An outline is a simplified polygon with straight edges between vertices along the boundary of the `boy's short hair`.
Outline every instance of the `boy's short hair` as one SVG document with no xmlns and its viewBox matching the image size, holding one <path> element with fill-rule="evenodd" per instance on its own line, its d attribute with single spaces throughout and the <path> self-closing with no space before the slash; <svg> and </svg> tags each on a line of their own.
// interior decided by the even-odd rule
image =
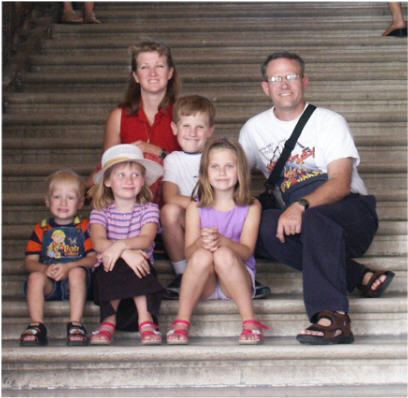
<svg viewBox="0 0 408 398">
<path fill-rule="evenodd" d="M 70 169 L 61 169 L 63 170 L 58 170 L 53 173 L 47 177 L 46 182 L 46 188 L 48 196 L 52 192 L 53 186 L 58 182 L 68 183 L 72 183 L 77 185 L 78 193 L 80 198 L 84 197 L 85 191 L 85 182 L 83 178 L 74 171 Z"/>
<path fill-rule="evenodd" d="M 208 115 L 209 121 L 209 125 L 213 127 L 215 120 L 215 108 L 211 101 L 205 97 L 197 95 L 190 95 L 188 96 L 180 97 L 175 103 L 173 107 L 173 122 L 176 123 L 178 122 L 181 116 L 189 116 L 200 112 Z"/>
</svg>

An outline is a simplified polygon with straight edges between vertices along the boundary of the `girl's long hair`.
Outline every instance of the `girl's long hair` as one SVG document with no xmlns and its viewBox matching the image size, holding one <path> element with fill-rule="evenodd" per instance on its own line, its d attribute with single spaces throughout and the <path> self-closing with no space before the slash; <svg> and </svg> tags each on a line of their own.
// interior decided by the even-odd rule
<svg viewBox="0 0 408 398">
<path fill-rule="evenodd" d="M 240 144 L 224 138 L 219 139 L 212 139 L 207 142 L 201 157 L 199 172 L 199 179 L 193 191 L 192 197 L 193 201 L 196 193 L 199 200 L 198 205 L 200 207 L 208 207 L 214 202 L 214 190 L 209 181 L 208 175 L 209 157 L 212 150 L 219 149 L 227 149 L 232 151 L 236 155 L 237 177 L 237 182 L 235 186 L 233 196 L 234 202 L 238 205 L 246 205 L 254 203 L 250 190 L 250 172 L 246 156 Z"/>
<path fill-rule="evenodd" d="M 114 202 L 114 196 L 111 188 L 105 185 L 105 181 L 109 178 L 113 171 L 118 165 L 129 164 L 136 164 L 139 168 L 142 175 L 145 176 L 146 169 L 143 165 L 136 162 L 127 161 L 116 164 L 109 168 L 105 171 L 103 181 L 95 185 L 90 193 L 92 197 L 92 208 L 99 210 L 107 207 Z M 136 202 L 142 204 L 152 201 L 153 195 L 150 189 L 145 182 L 140 191 L 136 197 Z"/>
<path fill-rule="evenodd" d="M 125 108 L 129 114 L 136 114 L 139 108 L 141 101 L 141 89 L 140 84 L 136 82 L 133 76 L 133 72 L 136 72 L 137 68 L 137 58 L 140 53 L 147 52 L 156 52 L 161 56 L 165 56 L 168 68 L 173 68 L 173 74 L 167 85 L 166 93 L 159 106 L 160 109 L 174 103 L 176 101 L 180 85 L 177 70 L 172 57 L 170 48 L 163 42 L 159 41 L 145 41 L 137 45 L 135 45 L 130 48 L 131 58 L 131 69 L 129 81 L 124 101 L 118 107 Z"/>
</svg>

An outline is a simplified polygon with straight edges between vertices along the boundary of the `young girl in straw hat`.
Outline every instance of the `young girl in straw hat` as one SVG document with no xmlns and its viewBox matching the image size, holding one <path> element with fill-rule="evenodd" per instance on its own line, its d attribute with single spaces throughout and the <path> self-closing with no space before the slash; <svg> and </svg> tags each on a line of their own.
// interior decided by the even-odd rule
<svg viewBox="0 0 408 398">
<path fill-rule="evenodd" d="M 142 151 L 135 145 L 124 144 L 111 147 L 102 155 L 102 169 L 93 177 L 96 187 L 92 200 L 93 209 L 90 218 L 90 227 L 91 237 L 98 260 L 94 273 L 94 300 L 100 306 L 101 323 L 91 338 L 91 344 L 110 344 L 115 329 L 132 331 L 140 330 L 142 344 L 160 344 L 162 339 L 156 323 L 162 296 L 163 289 L 156 277 L 153 265 L 153 245 L 159 222 L 159 210 L 157 204 L 151 203 L 152 195 L 148 185 L 162 175 L 162 167 L 156 162 L 144 159 Z"/>
</svg>

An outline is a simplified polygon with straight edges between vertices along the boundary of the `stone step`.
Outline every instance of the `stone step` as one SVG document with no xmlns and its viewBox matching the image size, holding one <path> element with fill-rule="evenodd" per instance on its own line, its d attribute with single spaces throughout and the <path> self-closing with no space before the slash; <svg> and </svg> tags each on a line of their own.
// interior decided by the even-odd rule
<svg viewBox="0 0 408 398">
<path fill-rule="evenodd" d="M 258 64 L 271 50 L 270 45 L 265 44 L 264 47 L 248 48 L 244 53 L 241 47 L 226 47 L 222 48 L 206 47 L 202 46 L 189 49 L 187 54 L 184 48 L 175 48 L 172 52 L 172 56 L 177 62 L 177 68 L 179 65 L 198 64 L 230 64 L 238 62 L 248 64 Z M 118 49 L 94 51 L 78 49 L 73 49 L 68 51 L 65 49 L 60 51 L 56 50 L 39 54 L 32 55 L 30 58 L 30 63 L 32 67 L 37 67 L 47 65 L 58 65 L 62 66 L 73 65 L 128 65 L 130 57 L 127 50 L 123 49 L 119 50 Z M 334 66 L 338 63 L 348 63 L 375 62 L 379 65 L 386 62 L 406 62 L 406 53 L 400 49 L 391 48 L 381 53 L 375 48 L 369 47 L 365 49 L 357 48 L 348 48 L 344 50 L 330 49 L 301 50 L 298 52 L 305 52 L 306 61 L 311 60 L 317 64 L 329 64 Z"/>
<path fill-rule="evenodd" d="M 300 273 L 292 270 L 286 272 L 276 273 L 263 271 L 262 266 L 257 267 L 258 272 L 257 280 L 270 287 L 272 296 L 289 294 L 292 295 L 296 294 L 301 296 L 303 289 L 302 277 Z M 4 300 L 17 299 L 23 299 L 23 285 L 26 275 L 7 275 L 7 277 L 3 277 L 2 284 L 2 296 Z M 395 271 L 396 275 L 391 285 L 387 290 L 387 296 L 394 294 L 407 295 L 407 270 L 403 271 Z M 174 278 L 174 274 L 161 274 L 159 278 L 163 286 L 167 286 Z M 359 292 L 357 291 L 352 294 L 359 296 Z"/>
<path fill-rule="evenodd" d="M 61 108 L 50 114 L 44 111 L 33 113 L 31 114 L 27 112 L 22 113 L 16 112 L 3 114 L 3 122 L 6 126 L 11 125 L 16 125 L 20 126 L 28 124 L 33 126 L 63 125 L 80 126 L 90 124 L 94 125 L 99 123 L 103 126 L 112 107 L 99 107 L 95 105 L 95 107 L 82 109 L 74 106 L 70 111 L 70 117 L 73 119 L 67 119 L 67 113 Z M 379 106 L 375 106 L 361 114 L 357 103 L 349 105 L 347 103 L 332 107 L 333 110 L 342 114 L 350 122 L 371 122 L 371 123 L 392 121 L 393 122 L 405 122 L 407 118 L 406 110 L 406 106 L 400 102 L 396 102 L 392 105 Z M 246 107 L 243 105 L 237 105 L 233 108 L 220 105 L 217 106 L 217 110 L 216 123 L 220 124 L 227 123 L 237 123 L 241 126 L 252 116 L 266 109 L 266 108 L 251 104 Z"/>
<path fill-rule="evenodd" d="M 25 140 L 11 138 L 10 140 L 3 140 L 3 147 L 8 149 L 3 153 L 3 162 L 9 164 L 22 163 L 45 163 L 50 164 L 56 162 L 70 164 L 87 161 L 98 162 L 101 152 L 102 142 L 94 143 L 92 148 L 88 148 L 81 145 L 81 142 L 76 145 L 81 147 L 74 151 L 72 147 L 64 147 L 62 142 L 58 143 L 54 142 L 49 145 L 45 140 L 41 140 L 36 139 L 26 143 Z M 368 165 L 374 161 L 380 164 L 407 163 L 407 147 L 386 146 L 382 147 L 371 146 L 359 148 L 359 153 L 361 161 L 360 165 Z M 34 148 L 42 144 L 40 148 Z M 11 146 L 6 145 L 10 142 Z M 34 145 L 33 149 L 30 144 Z M 57 147 L 53 146 L 57 143 Z"/>
<path fill-rule="evenodd" d="M 23 145 L 26 141 L 30 147 L 35 148 L 42 147 L 59 148 L 63 147 L 75 149 L 84 148 L 102 148 L 104 127 L 105 122 L 101 120 L 98 124 L 70 125 L 69 123 L 58 125 L 36 125 L 22 124 L 6 125 L 3 131 L 3 139 L 5 143 L 5 147 L 9 148 L 8 143 L 10 143 L 10 148 L 16 148 Z M 365 146 L 407 146 L 406 123 L 395 121 L 361 122 L 357 119 L 354 121 L 348 121 L 358 147 Z M 222 123 L 217 120 L 215 135 L 233 138 L 238 136 L 242 123 Z M 3 113 L 3 118 L 7 115 Z"/>
<path fill-rule="evenodd" d="M 337 81 L 332 83 L 330 92 L 326 90 L 327 82 L 315 82 L 307 89 L 307 97 L 309 102 L 328 101 L 343 101 L 348 100 L 361 101 L 362 105 L 374 101 L 400 100 L 405 102 L 407 98 L 407 91 L 399 81 L 387 80 L 378 80 L 374 85 L 366 81 L 356 82 L 353 86 L 354 90 L 350 90 L 350 86 L 348 82 Z M 124 95 L 119 86 L 114 90 L 110 86 L 102 89 L 84 88 L 82 90 L 69 93 L 59 92 L 30 91 L 5 93 L 3 100 L 8 106 L 50 104 L 77 104 L 81 105 L 95 102 L 96 94 L 99 104 L 108 104 L 115 107 Z M 220 103 L 255 102 L 265 104 L 265 108 L 270 104 L 269 100 L 263 94 L 259 84 L 243 83 L 238 84 L 216 83 L 201 85 L 182 84 L 182 95 L 187 95 L 199 93 L 208 97 L 216 104 Z M 378 95 L 379 87 L 387 88 L 379 100 Z M 337 94 L 333 99 L 333 92 Z"/>
<path fill-rule="evenodd" d="M 357 63 L 336 63 L 336 68 L 331 64 L 319 64 L 309 63 L 307 67 L 307 73 L 311 80 L 338 81 L 360 81 L 380 79 L 384 76 L 391 80 L 406 80 L 407 72 L 405 68 L 406 62 L 396 62 L 381 64 L 365 62 Z M 114 65 L 90 65 L 32 66 L 33 72 L 23 75 L 23 81 L 29 82 L 40 81 L 44 83 L 57 82 L 61 83 L 74 81 L 78 83 L 84 80 L 91 80 L 96 82 L 104 77 L 107 81 L 114 80 L 118 82 L 128 79 L 129 70 L 127 65 Z M 262 60 L 247 65 L 243 63 L 229 65 L 214 64 L 209 67 L 198 62 L 190 65 L 177 65 L 177 69 L 183 81 L 239 82 L 244 81 L 248 82 L 253 81 L 259 82 L 260 78 L 259 65 Z"/>
<path fill-rule="evenodd" d="M 400 256 L 408 254 L 407 239 L 407 235 L 377 235 L 367 252 L 366 255 L 371 256 Z M 27 235 L 25 239 L 7 239 L 3 238 L 3 245 L 2 254 L 3 258 L 11 260 L 14 259 L 21 259 L 25 249 L 26 241 L 29 237 Z"/>
<path fill-rule="evenodd" d="M 262 397 L 266 396 L 271 397 L 282 397 L 284 396 L 293 397 L 297 396 L 318 398 L 316 397 L 367 397 L 371 398 L 378 397 L 403 397 L 406 393 L 406 384 L 356 385 L 337 385 L 302 386 L 264 386 L 258 387 L 241 385 L 237 387 L 233 386 L 209 387 L 181 387 L 179 386 L 171 388 L 150 386 L 146 388 L 133 387 L 135 388 L 118 387 L 112 388 L 108 387 L 104 388 L 98 388 L 97 393 L 99 397 L 122 397 L 126 396 L 137 397 L 155 396 L 166 397 L 186 397 L 201 396 L 210 397 L 253 396 Z M 79 389 L 60 388 L 53 390 L 49 388 L 35 389 L 37 396 L 46 397 L 64 396 L 77 397 L 94 397 L 95 391 L 90 388 L 77 388 Z M 6 388 L 2 388 L 3 396 L 28 397 L 32 393 L 31 389 L 21 389 L 17 390 Z"/>
<path fill-rule="evenodd" d="M 21 196 L 21 194 L 7 194 L 7 198 L 3 198 L 3 211 L 2 218 L 3 228 L 6 229 L 11 225 L 21 225 L 25 224 L 33 226 L 41 219 L 49 217 L 49 212 L 44 203 L 44 194 L 38 193 L 37 197 L 31 196 L 34 200 L 18 206 L 10 197 Z M 385 221 L 391 222 L 394 221 L 402 221 L 407 220 L 407 206 L 406 202 L 400 201 L 391 202 L 385 201 L 379 201 L 377 197 L 377 211 L 380 222 Z M 81 214 L 84 216 L 88 216 L 90 209 L 87 207 L 81 210 Z"/>
<path fill-rule="evenodd" d="M 407 271 L 407 264 L 405 256 L 391 256 L 383 257 L 377 256 L 375 257 L 365 256 L 355 260 L 364 264 L 368 267 L 377 270 L 390 270 L 396 272 Z M 257 277 L 261 280 L 269 274 L 278 274 L 276 275 L 291 273 L 295 273 L 300 275 L 298 271 L 290 267 L 273 261 L 260 258 L 256 258 L 257 268 Z M 24 265 L 24 253 L 21 253 L 20 258 L 11 260 L 7 259 L 3 259 L 2 264 L 2 271 L 3 279 L 8 280 L 9 276 L 27 275 Z M 168 259 L 156 259 L 154 266 L 163 284 L 165 284 L 173 278 L 174 272 L 172 267 Z"/>
<path fill-rule="evenodd" d="M 17 347 L 15 342 L 6 343 L 3 347 L 3 388 L 56 388 L 147 387 L 222 386 L 229 385 L 236 386 L 291 385 L 295 382 L 298 385 L 345 384 L 375 384 L 404 383 L 406 379 L 406 362 L 405 343 L 402 338 L 369 336 L 365 337 L 357 337 L 355 344 L 344 346 L 339 350 L 337 346 L 315 347 L 301 346 L 292 338 L 266 338 L 264 346 L 256 347 L 238 346 L 235 338 L 206 338 L 192 339 L 191 345 L 183 347 L 171 346 L 144 347 L 134 340 L 124 339 L 109 347 L 71 347 L 67 349 L 64 341 L 53 341 L 50 346 L 42 348 Z"/>
<path fill-rule="evenodd" d="M 2 234 L 3 238 L 6 239 L 16 240 L 21 239 L 27 239 L 30 235 L 34 226 L 31 224 L 5 225 L 3 223 Z M 407 233 L 407 221 L 382 221 L 379 226 L 377 233 L 380 235 L 402 235 Z"/>
<path fill-rule="evenodd" d="M 406 333 L 407 323 L 406 314 L 407 310 L 406 297 L 406 292 L 387 292 L 380 299 L 370 299 L 351 296 L 349 313 L 352 320 L 352 327 L 356 335 L 389 335 L 400 336 Z M 283 295 L 279 294 L 272 294 L 269 298 L 261 300 L 254 300 L 254 310 L 261 320 L 271 328 L 265 331 L 265 336 L 295 336 L 298 331 L 308 323 L 301 294 L 297 293 Z M 190 335 L 196 337 L 234 336 L 240 333 L 240 316 L 236 305 L 233 301 L 213 300 L 211 301 L 200 301 L 195 307 L 192 318 Z M 3 320 L 2 337 L 3 341 L 16 339 L 29 322 L 27 306 L 25 300 L 21 297 L 3 298 L 2 316 Z M 69 319 L 69 303 L 60 301 L 47 301 L 44 307 L 45 320 L 51 338 L 64 338 L 66 334 L 65 326 Z M 163 300 L 160 311 L 159 320 L 161 331 L 167 330 L 177 313 L 178 307 L 178 301 Z M 83 320 L 89 330 L 95 329 L 99 322 L 99 307 L 91 301 L 87 301 L 84 310 Z M 120 332 L 120 336 L 127 335 L 135 335 L 135 333 Z"/>
<path fill-rule="evenodd" d="M 66 38 L 67 32 L 56 40 L 52 39 L 42 42 L 42 51 L 88 49 L 93 50 L 102 49 L 127 49 L 140 39 L 162 39 L 172 50 L 176 48 L 219 47 L 221 42 L 223 47 L 239 47 L 246 48 L 264 46 L 269 44 L 269 48 L 274 48 L 278 39 L 280 48 L 297 51 L 304 55 L 308 49 L 312 50 L 318 47 L 323 50 L 337 48 L 343 50 L 360 48 L 364 50 L 368 47 L 388 50 L 390 48 L 399 49 L 403 52 L 407 51 L 404 39 L 400 40 L 390 37 L 381 37 L 381 31 L 387 26 L 388 21 L 377 31 L 367 32 L 364 36 L 356 29 L 358 25 L 353 26 L 354 31 L 342 31 L 336 35 L 321 35 L 321 27 L 313 36 L 313 31 L 309 30 L 304 35 L 299 31 L 292 33 L 286 32 L 283 38 L 280 30 L 272 33 L 268 25 L 262 33 L 262 40 L 259 40 L 260 33 L 249 29 L 236 31 L 229 35 L 224 31 L 219 32 L 213 31 L 198 31 L 180 32 L 167 29 L 164 33 L 156 30 L 147 33 L 143 32 L 139 35 L 134 33 L 117 33 L 105 36 L 88 32 L 80 39 Z M 296 24 L 291 24 L 290 29 L 295 29 Z M 189 21 L 184 25 L 190 25 Z M 76 26 L 75 31 L 80 28 Z"/>
</svg>

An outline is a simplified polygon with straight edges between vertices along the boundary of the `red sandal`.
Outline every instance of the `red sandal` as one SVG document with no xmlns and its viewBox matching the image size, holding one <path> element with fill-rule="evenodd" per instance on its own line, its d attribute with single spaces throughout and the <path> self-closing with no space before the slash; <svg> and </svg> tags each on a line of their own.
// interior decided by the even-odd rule
<svg viewBox="0 0 408 398">
<path fill-rule="evenodd" d="M 110 322 L 105 321 L 100 324 L 97 330 L 93 332 L 90 340 L 90 344 L 93 345 L 110 345 L 112 340 L 113 334 L 115 329 L 115 325 Z M 104 326 L 112 329 L 112 332 L 107 329 L 103 329 Z"/>
<path fill-rule="evenodd" d="M 139 331 L 141 338 L 141 343 L 144 345 L 160 345 L 162 342 L 162 336 L 159 330 L 158 329 L 158 325 L 150 321 L 146 321 L 139 324 Z M 145 327 L 149 327 L 153 329 L 154 330 L 146 330 L 142 331 L 141 329 Z M 155 336 L 152 339 L 151 336 Z"/>
<path fill-rule="evenodd" d="M 174 345 L 187 345 L 189 341 L 188 332 L 188 330 L 190 326 L 190 322 L 189 322 L 185 320 L 179 320 L 177 319 L 172 323 L 171 328 L 166 334 L 167 344 Z M 187 328 L 182 328 L 176 329 L 176 324 L 183 324 L 187 326 Z"/>
<path fill-rule="evenodd" d="M 253 345 L 260 344 L 263 342 L 263 338 L 262 329 L 269 330 L 268 326 L 258 321 L 254 320 L 245 320 L 242 324 L 243 328 L 239 338 L 238 343 L 242 345 Z M 259 327 L 259 329 L 252 329 L 246 328 L 244 327 L 248 324 L 253 324 Z M 247 339 L 246 337 L 247 335 L 251 335 L 256 337 L 253 339 Z"/>
</svg>

